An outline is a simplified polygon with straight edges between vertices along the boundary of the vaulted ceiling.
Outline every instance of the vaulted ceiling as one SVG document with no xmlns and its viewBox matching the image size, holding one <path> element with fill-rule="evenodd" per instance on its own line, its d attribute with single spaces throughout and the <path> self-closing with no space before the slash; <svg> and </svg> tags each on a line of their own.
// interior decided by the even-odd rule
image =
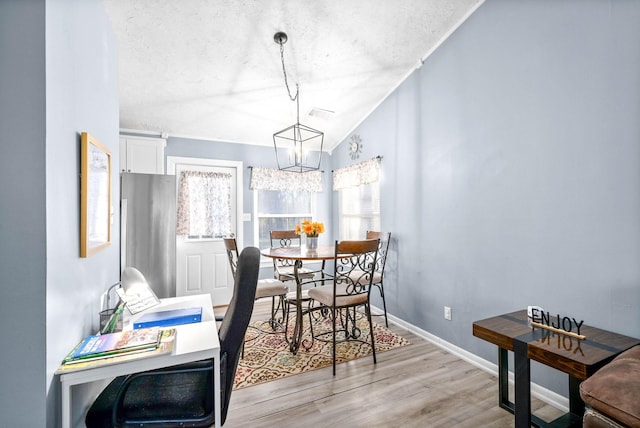
<svg viewBox="0 0 640 428">
<path fill-rule="evenodd" d="M 128 0 L 103 0 L 118 40 L 120 120 L 120 129 L 210 140 L 265 145 L 273 145 L 272 134 L 296 122 L 296 104 L 290 100 L 284 81 L 279 45 L 273 41 L 277 31 L 287 32 L 288 40 L 284 45 L 284 59 L 290 88 L 294 93 L 296 82 L 300 87 L 300 122 L 325 133 L 325 149 L 330 150 L 344 139 L 485 0 Z"/>
</svg>

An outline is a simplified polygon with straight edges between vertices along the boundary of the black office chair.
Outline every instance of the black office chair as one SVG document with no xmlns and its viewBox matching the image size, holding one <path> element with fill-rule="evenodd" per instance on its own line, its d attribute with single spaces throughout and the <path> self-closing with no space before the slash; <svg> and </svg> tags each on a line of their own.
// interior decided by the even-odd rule
<svg viewBox="0 0 640 428">
<path fill-rule="evenodd" d="M 260 253 L 256 247 L 246 247 L 239 256 L 233 295 L 219 330 L 220 348 L 220 374 L 213 374 L 213 360 L 205 360 L 116 378 L 101 393 L 88 411 L 85 421 L 87 427 L 139 427 L 143 426 L 182 427 L 208 427 L 214 424 L 214 406 L 213 381 L 221 382 L 221 426 L 225 422 L 234 379 L 244 337 L 253 309 L 259 272 Z"/>
</svg>

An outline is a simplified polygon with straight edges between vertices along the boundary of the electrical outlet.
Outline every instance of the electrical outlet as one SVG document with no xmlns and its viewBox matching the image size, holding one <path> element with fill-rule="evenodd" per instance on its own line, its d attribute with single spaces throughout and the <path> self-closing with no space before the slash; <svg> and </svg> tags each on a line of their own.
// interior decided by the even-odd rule
<svg viewBox="0 0 640 428">
<path fill-rule="evenodd" d="M 444 318 L 447 320 L 451 320 L 452 318 L 451 308 L 446 306 L 444 308 Z"/>
</svg>

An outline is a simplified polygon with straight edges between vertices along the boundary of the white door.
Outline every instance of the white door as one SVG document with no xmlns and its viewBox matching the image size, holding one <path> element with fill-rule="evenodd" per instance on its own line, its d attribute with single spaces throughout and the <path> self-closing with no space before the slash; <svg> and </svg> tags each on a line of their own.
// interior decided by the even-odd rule
<svg viewBox="0 0 640 428">
<path fill-rule="evenodd" d="M 224 244 L 221 237 L 215 236 L 198 237 L 182 235 L 176 235 L 176 296 L 210 293 L 214 306 L 226 305 L 230 302 L 233 292 L 233 281 Z M 242 162 L 223 161 L 207 159 L 175 157 L 169 156 L 167 160 L 167 173 L 177 175 L 178 192 L 180 188 L 180 176 L 183 171 L 193 171 L 227 173 L 232 175 L 232 183 L 230 195 L 231 227 L 231 232 L 235 235 L 238 242 L 242 244 Z"/>
</svg>

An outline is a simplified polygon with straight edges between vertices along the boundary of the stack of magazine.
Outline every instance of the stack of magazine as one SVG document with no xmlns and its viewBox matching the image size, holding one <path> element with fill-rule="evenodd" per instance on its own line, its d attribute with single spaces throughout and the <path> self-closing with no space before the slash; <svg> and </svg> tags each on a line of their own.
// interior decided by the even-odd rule
<svg viewBox="0 0 640 428">
<path fill-rule="evenodd" d="M 114 333 L 93 335 L 89 336 L 79 343 L 63 360 L 63 364 L 76 364 L 76 363 L 128 354 L 151 351 L 157 349 L 160 343 L 162 332 L 158 327 L 151 327 L 142 329 L 122 331 Z"/>
</svg>

